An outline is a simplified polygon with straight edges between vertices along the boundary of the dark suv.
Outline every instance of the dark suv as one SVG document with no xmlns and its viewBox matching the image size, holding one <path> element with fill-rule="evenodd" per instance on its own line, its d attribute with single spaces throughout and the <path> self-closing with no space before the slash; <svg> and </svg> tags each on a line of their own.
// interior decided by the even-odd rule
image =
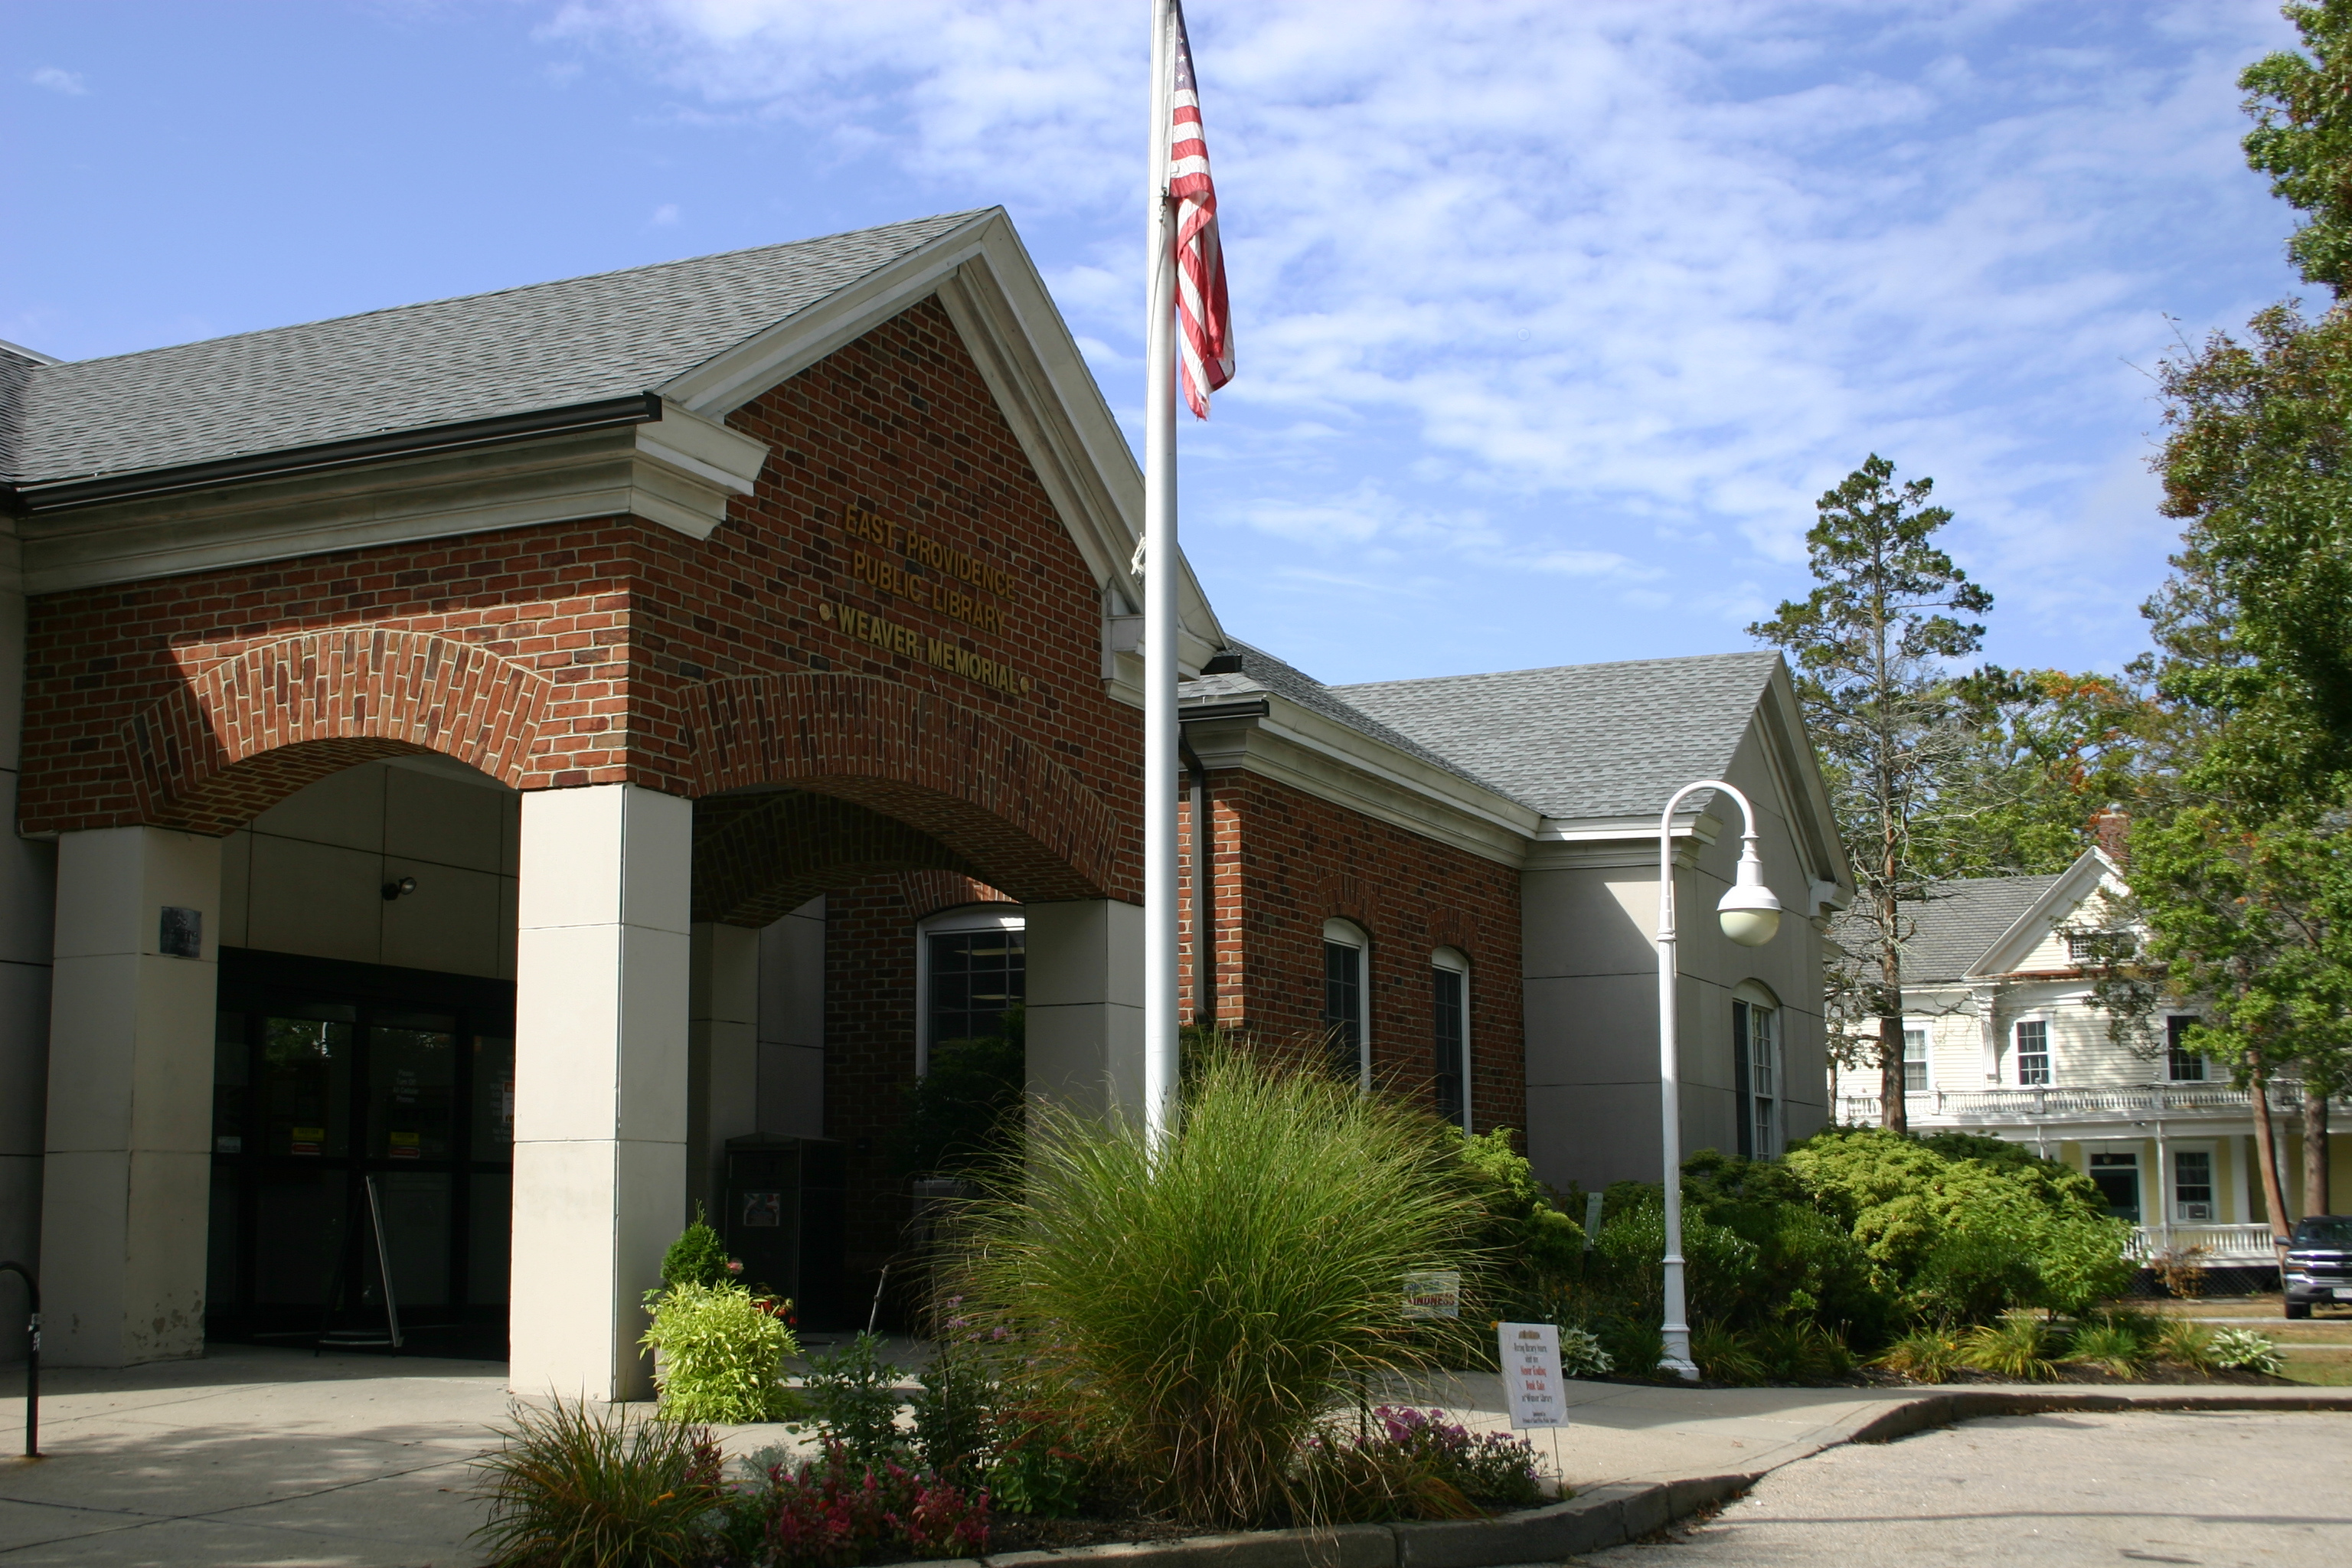
<svg viewBox="0 0 2352 1568">
<path fill-rule="evenodd" d="M 2340 1303 L 2352 1307 L 2352 1216 L 2317 1215 L 2296 1221 L 2289 1242 L 2284 1274 L 2284 1316 L 2289 1319 L 2308 1319 L 2315 1302 Z"/>
</svg>

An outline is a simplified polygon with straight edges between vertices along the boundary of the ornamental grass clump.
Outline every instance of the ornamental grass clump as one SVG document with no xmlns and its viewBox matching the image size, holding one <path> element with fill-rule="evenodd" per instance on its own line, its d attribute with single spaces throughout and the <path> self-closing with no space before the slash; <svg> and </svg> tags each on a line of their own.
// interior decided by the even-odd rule
<svg viewBox="0 0 2352 1568">
<path fill-rule="evenodd" d="M 1232 1528 L 1316 1517 L 1314 1498 L 1297 1484 L 1298 1453 L 1328 1413 L 1388 1376 L 1423 1366 L 1448 1348 L 1402 1316 L 1405 1274 L 1472 1263 L 1471 1230 L 1484 1216 L 1454 1172 L 1459 1158 L 1420 1112 L 1349 1084 L 1216 1051 L 1188 1079 L 1179 1126 L 1157 1151 L 1136 1122 L 1046 1105 L 1034 1109 L 1020 1166 L 1000 1179 L 1007 1197 L 976 1206 L 964 1257 L 966 1299 L 1023 1346 L 1039 1377 L 1072 1391 L 1079 1424 L 1152 1500 L 1191 1523 Z"/>
<path fill-rule="evenodd" d="M 2077 1326 L 2068 1345 L 2066 1360 L 2093 1366 L 2123 1379 L 2138 1376 L 2156 1353 L 2158 1329 L 2143 1316 L 2131 1312 L 2108 1312 Z"/>
<path fill-rule="evenodd" d="M 623 1563 L 652 1568 L 681 1568 L 703 1560 L 698 1523 L 726 1499 L 721 1452 L 706 1429 L 649 1415 L 632 1416 L 623 1405 L 596 1408 L 559 1399 L 544 1410 L 517 1404 L 499 1450 L 476 1462 L 484 1478 L 475 1490 L 488 1505 L 488 1521 L 475 1532 L 491 1568 L 600 1568 Z"/>
<path fill-rule="evenodd" d="M 1962 1356 L 1967 1366 L 2012 1381 L 2032 1382 L 2051 1381 L 2058 1375 L 2055 1364 L 2048 1356 L 2049 1332 L 2042 1320 L 2029 1317 L 2011 1317 L 1997 1322 L 1975 1326 L 1961 1337 Z"/>
<path fill-rule="evenodd" d="M 791 1410 L 791 1395 L 782 1382 L 785 1361 L 799 1350 L 793 1332 L 780 1316 L 739 1284 L 682 1282 L 661 1293 L 647 1309 L 654 1320 L 640 1343 L 660 1352 L 656 1380 L 663 1415 L 672 1421 L 743 1423 L 782 1419 Z"/>
</svg>

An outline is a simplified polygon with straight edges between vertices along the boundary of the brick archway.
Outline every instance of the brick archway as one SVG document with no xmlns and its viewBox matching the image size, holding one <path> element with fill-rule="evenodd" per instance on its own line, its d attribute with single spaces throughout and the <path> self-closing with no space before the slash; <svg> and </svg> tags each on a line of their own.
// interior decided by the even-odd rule
<svg viewBox="0 0 2352 1568">
<path fill-rule="evenodd" d="M 955 866 L 1027 902 L 1139 896 L 1139 877 L 1119 854 L 1127 827 L 1098 795 L 1037 745 L 988 715 L 879 678 L 835 674 L 740 677 L 708 682 L 688 709 L 688 754 L 698 795 L 777 785 L 839 797 L 917 830 L 950 850 Z"/>
<path fill-rule="evenodd" d="M 403 752 L 438 752 L 517 786 L 553 688 L 545 676 L 481 648 L 427 633 L 354 626 L 228 648 L 176 650 L 185 679 L 122 722 L 122 742 L 142 820 L 205 833 L 226 834 L 310 783 L 360 762 Z"/>
<path fill-rule="evenodd" d="M 755 928 L 770 924 L 816 896 L 887 871 L 943 876 L 961 884 L 975 869 L 941 842 L 905 824 L 839 796 L 797 790 L 704 798 L 696 805 L 692 918 Z"/>
</svg>

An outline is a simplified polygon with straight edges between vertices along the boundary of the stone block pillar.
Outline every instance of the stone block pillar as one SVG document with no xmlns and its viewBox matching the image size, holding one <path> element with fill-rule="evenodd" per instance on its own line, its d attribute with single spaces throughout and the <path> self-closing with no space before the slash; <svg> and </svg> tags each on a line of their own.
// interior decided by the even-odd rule
<svg viewBox="0 0 2352 1568">
<path fill-rule="evenodd" d="M 120 1366 L 202 1354 L 207 1244 L 220 840 L 151 827 L 68 832 L 59 837 L 43 1179 L 41 1268 L 45 1300 L 44 1359 L 62 1365 Z"/>
<path fill-rule="evenodd" d="M 692 927 L 688 1026 L 688 1191 L 686 1218 L 691 1219 L 695 1204 L 703 1205 L 721 1234 L 725 1144 L 729 1139 L 759 1131 L 759 1040 L 761 931 L 715 922 L 698 922 Z"/>
<path fill-rule="evenodd" d="M 521 804 L 517 968 L 517 1077 L 509 1382 L 516 1394 L 614 1400 L 650 1394 L 649 1361 L 635 1345 L 647 1323 L 640 1298 L 657 1283 L 661 1256 L 680 1227 L 687 1176 L 691 804 L 686 800 L 625 784 L 526 793 Z"/>
<path fill-rule="evenodd" d="M 1024 904 L 1028 1092 L 1097 1113 L 1114 1110 L 1140 1115 L 1142 1081 L 1142 911 L 1139 906 L 1110 900 Z"/>
</svg>

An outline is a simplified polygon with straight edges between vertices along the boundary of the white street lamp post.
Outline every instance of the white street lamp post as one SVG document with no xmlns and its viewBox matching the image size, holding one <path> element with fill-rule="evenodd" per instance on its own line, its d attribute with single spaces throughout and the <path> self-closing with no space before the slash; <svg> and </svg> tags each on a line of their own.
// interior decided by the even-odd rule
<svg viewBox="0 0 2352 1568">
<path fill-rule="evenodd" d="M 1676 995 L 1676 926 L 1672 836 L 1675 811 L 1686 795 L 1702 789 L 1719 791 L 1738 804 L 1742 818 L 1742 848 L 1734 884 L 1718 902 L 1718 918 L 1726 936 L 1742 946 L 1761 946 L 1775 936 L 1782 913 L 1780 904 L 1762 880 L 1754 813 L 1742 793 L 1721 781 L 1703 781 L 1685 786 L 1671 798 L 1660 817 L 1658 966 L 1662 1134 L 1664 1150 L 1664 1310 L 1661 1367 L 1695 1381 L 1699 1370 L 1691 1356 L 1681 1237 L 1680 1157 Z"/>
</svg>

